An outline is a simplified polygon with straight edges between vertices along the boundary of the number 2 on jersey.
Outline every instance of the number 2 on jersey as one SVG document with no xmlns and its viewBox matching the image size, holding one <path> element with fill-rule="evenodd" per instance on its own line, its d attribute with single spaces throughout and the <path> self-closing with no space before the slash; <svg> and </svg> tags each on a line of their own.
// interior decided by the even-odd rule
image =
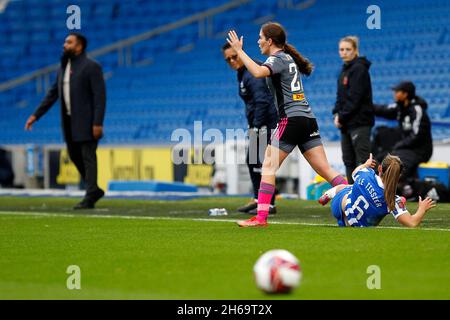
<svg viewBox="0 0 450 320">
<path fill-rule="evenodd" d="M 290 74 L 294 73 L 293 79 L 291 83 L 291 91 L 293 92 L 300 91 L 301 89 L 301 84 L 298 78 L 298 72 L 296 63 L 290 63 L 289 66 L 289 70 Z"/>
</svg>

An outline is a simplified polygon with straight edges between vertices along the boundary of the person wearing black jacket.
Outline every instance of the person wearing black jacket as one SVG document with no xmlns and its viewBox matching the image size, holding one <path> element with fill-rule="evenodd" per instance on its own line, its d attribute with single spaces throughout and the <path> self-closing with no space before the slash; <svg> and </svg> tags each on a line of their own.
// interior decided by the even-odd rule
<svg viewBox="0 0 450 320">
<path fill-rule="evenodd" d="M 87 45 L 87 39 L 79 33 L 71 33 L 65 38 L 63 55 L 61 59 L 61 64 L 55 81 L 40 105 L 28 119 L 25 125 L 25 130 L 31 130 L 33 123 L 43 116 L 59 98 L 61 106 L 61 116 L 63 133 L 70 158 L 73 162 L 84 181 L 86 186 L 86 193 L 84 199 L 73 208 L 76 209 L 89 209 L 94 208 L 95 203 L 104 195 L 104 191 L 97 186 L 97 162 L 96 151 L 99 139 L 103 136 L 103 125 L 106 101 L 106 90 L 101 66 L 95 61 L 87 57 L 85 52 Z"/>
<path fill-rule="evenodd" d="M 265 148 L 269 142 L 270 138 L 270 131 L 276 128 L 278 120 L 278 116 L 273 97 L 268 87 L 265 79 L 260 79 L 256 78 L 247 70 L 235 51 L 227 42 L 222 48 L 222 52 L 226 61 L 232 69 L 237 71 L 237 78 L 239 85 L 239 94 L 245 104 L 245 110 L 249 131 L 249 145 L 247 152 L 246 160 L 252 182 L 254 194 L 254 198 L 247 204 L 239 208 L 238 211 L 256 215 L 258 194 L 261 178 L 261 171 Z M 274 195 L 269 210 L 269 214 L 276 214 L 275 199 Z M 260 143 L 260 139 L 265 141 Z"/>
<path fill-rule="evenodd" d="M 14 183 L 14 179 L 15 177 L 10 158 L 8 155 L 8 151 L 0 146 L 0 187 L 13 187 Z"/>
<path fill-rule="evenodd" d="M 428 162 L 432 155 L 433 149 L 431 127 L 431 123 L 426 111 L 427 107 L 427 102 L 422 98 L 416 95 L 415 85 L 409 81 L 403 81 L 393 87 L 395 103 L 387 105 L 374 105 L 375 115 L 390 119 L 397 119 L 398 123 L 398 127 L 401 134 L 401 139 L 395 142 L 390 153 L 397 156 L 402 160 L 404 167 L 403 174 L 400 180 L 402 182 L 411 182 L 417 174 L 416 173 L 418 166 L 421 162 Z"/>
<path fill-rule="evenodd" d="M 344 63 L 337 84 L 337 96 L 335 106 L 332 112 L 334 116 L 334 125 L 341 130 L 341 144 L 343 160 L 346 170 L 347 179 L 351 185 L 353 181 L 351 174 L 355 168 L 365 162 L 371 152 L 370 147 L 370 140 L 371 130 L 374 124 L 374 113 L 373 108 L 371 80 L 369 70 L 371 63 L 364 57 L 359 57 L 358 46 L 358 38 L 353 36 L 348 36 L 340 40 L 339 45 L 339 54 Z"/>
</svg>

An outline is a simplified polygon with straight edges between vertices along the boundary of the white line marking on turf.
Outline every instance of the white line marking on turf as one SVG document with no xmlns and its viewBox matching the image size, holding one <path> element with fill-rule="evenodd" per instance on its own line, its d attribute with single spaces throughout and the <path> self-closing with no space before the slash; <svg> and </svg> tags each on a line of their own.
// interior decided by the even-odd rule
<svg viewBox="0 0 450 320">
<path fill-rule="evenodd" d="M 0 215 L 34 216 L 35 217 L 53 217 L 76 218 L 80 217 L 85 218 L 96 218 L 117 219 L 140 220 L 162 220 L 185 221 L 219 222 L 235 223 L 237 221 L 243 219 L 222 219 L 200 218 L 189 218 L 167 217 L 138 216 L 109 215 L 85 214 L 71 214 L 40 212 L 31 212 L 9 211 L 0 211 Z M 270 224 L 281 225 L 290 225 L 313 226 L 339 227 L 335 224 L 317 223 L 289 222 L 271 221 Z M 450 232 L 450 229 L 436 228 L 418 228 L 418 229 L 402 227 L 384 226 L 379 226 L 375 229 L 387 229 L 410 230 L 442 231 Z"/>
</svg>

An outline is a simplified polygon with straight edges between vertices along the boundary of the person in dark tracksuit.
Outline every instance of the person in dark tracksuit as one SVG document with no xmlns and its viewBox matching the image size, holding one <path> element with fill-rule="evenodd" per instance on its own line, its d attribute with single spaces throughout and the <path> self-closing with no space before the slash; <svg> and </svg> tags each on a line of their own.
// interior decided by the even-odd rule
<svg viewBox="0 0 450 320">
<path fill-rule="evenodd" d="M 403 163 L 404 167 L 403 173 L 400 179 L 400 183 L 410 183 L 417 175 L 416 171 L 420 163 L 429 161 L 433 152 L 433 148 L 431 128 L 431 123 L 426 111 L 427 107 L 427 102 L 422 98 L 416 95 L 416 90 L 414 84 L 409 81 L 403 81 L 392 88 L 394 95 L 395 103 L 387 105 L 374 105 L 375 115 L 390 119 L 397 119 L 399 130 L 401 133 L 401 139 L 395 143 L 390 153 L 399 157 Z"/>
<path fill-rule="evenodd" d="M 33 123 L 43 116 L 55 103 L 59 99 L 61 103 L 61 115 L 63 132 L 70 158 L 73 162 L 84 181 L 86 186 L 86 193 L 84 199 L 73 208 L 76 209 L 92 209 L 97 201 L 104 195 L 104 191 L 97 186 L 97 162 L 96 151 L 99 139 L 103 136 L 103 125 L 106 101 L 106 90 L 101 66 L 95 61 L 87 57 L 85 52 L 87 45 L 87 39 L 79 33 L 71 33 L 65 38 L 63 55 L 61 61 L 61 66 L 57 74 L 57 78 L 38 108 L 28 119 L 25 125 L 25 130 L 31 130 Z"/>
<path fill-rule="evenodd" d="M 335 106 L 333 110 L 334 120 L 335 126 L 341 130 L 341 144 L 343 161 L 346 168 L 347 179 L 351 185 L 353 182 L 352 173 L 355 168 L 365 162 L 371 152 L 370 147 L 370 142 L 371 130 L 374 124 L 374 117 L 371 82 L 369 71 L 371 63 L 364 57 L 359 57 L 358 46 L 358 38 L 353 36 L 348 36 L 340 40 L 339 45 L 339 54 L 344 63 L 338 79 L 337 88 L 337 96 Z"/>
<path fill-rule="evenodd" d="M 251 75 L 230 44 L 226 43 L 222 48 L 222 52 L 225 60 L 231 68 L 237 71 L 237 78 L 239 85 L 239 94 L 245 104 L 245 110 L 249 131 L 249 145 L 247 151 L 246 159 L 253 187 L 254 197 L 249 203 L 239 208 L 238 211 L 256 215 L 258 194 L 261 178 L 261 171 L 265 148 L 269 142 L 271 130 L 276 128 L 278 120 L 278 116 L 273 97 L 267 85 L 265 79 L 258 79 Z M 275 194 L 270 204 L 269 214 L 276 214 L 275 199 Z M 256 62 L 261 65 L 263 62 Z M 260 144 L 260 139 L 264 140 Z"/>
</svg>

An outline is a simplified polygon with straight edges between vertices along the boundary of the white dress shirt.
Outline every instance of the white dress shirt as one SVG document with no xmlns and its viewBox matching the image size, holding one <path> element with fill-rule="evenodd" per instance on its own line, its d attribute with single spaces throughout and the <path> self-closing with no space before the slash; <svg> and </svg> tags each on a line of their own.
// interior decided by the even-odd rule
<svg viewBox="0 0 450 320">
<path fill-rule="evenodd" d="M 67 115 L 71 115 L 71 109 L 70 90 L 70 81 L 71 65 L 71 61 L 69 58 L 64 74 L 63 85 L 63 89 L 64 103 L 65 101 Z"/>
</svg>

